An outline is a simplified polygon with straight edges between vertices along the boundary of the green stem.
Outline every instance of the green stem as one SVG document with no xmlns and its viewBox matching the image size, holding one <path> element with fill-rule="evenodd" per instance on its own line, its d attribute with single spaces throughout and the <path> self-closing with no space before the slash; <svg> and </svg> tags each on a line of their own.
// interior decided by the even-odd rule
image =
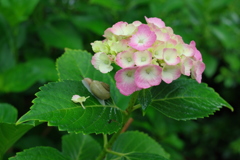
<svg viewBox="0 0 240 160">
<path fill-rule="evenodd" d="M 140 107 L 137 105 L 135 105 L 136 101 L 138 97 L 138 93 L 140 92 L 137 91 L 133 93 L 130 100 L 128 107 L 125 112 L 127 114 L 123 114 L 123 125 L 122 127 L 117 133 L 113 134 L 109 141 L 107 143 L 107 138 L 106 136 L 108 135 L 103 135 L 104 139 L 104 147 L 102 151 L 99 155 L 96 160 L 103 160 L 105 157 L 107 153 L 111 153 L 116 155 L 123 156 L 123 154 L 121 153 L 115 152 L 111 150 L 109 149 L 111 149 L 113 144 L 116 140 L 117 138 L 120 134 L 123 127 L 131 116 L 132 111 L 133 111 L 138 108 Z"/>
</svg>

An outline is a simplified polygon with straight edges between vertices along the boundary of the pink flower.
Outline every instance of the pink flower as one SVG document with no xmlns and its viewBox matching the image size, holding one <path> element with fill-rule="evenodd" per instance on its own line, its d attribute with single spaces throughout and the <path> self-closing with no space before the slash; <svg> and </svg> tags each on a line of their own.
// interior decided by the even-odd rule
<svg viewBox="0 0 240 160">
<path fill-rule="evenodd" d="M 190 69 L 192 68 L 193 64 L 193 60 L 192 59 L 188 57 L 184 57 L 183 59 L 182 57 L 181 64 L 181 73 L 185 75 L 190 76 Z"/>
<path fill-rule="evenodd" d="M 166 27 L 165 26 L 165 24 L 161 19 L 157 18 L 147 18 L 145 15 L 145 19 L 149 25 L 149 23 L 151 23 L 160 28 Z"/>
<path fill-rule="evenodd" d="M 136 28 L 133 24 L 129 24 L 126 22 L 121 22 L 123 21 L 119 22 L 118 22 L 112 26 L 112 28 L 110 29 L 113 34 L 120 36 L 128 36 L 132 35 L 133 31 L 134 32 Z"/>
<path fill-rule="evenodd" d="M 167 65 L 163 67 L 162 76 L 162 80 L 167 83 L 171 83 L 174 79 L 175 80 L 180 77 L 181 73 L 179 66 L 171 66 Z"/>
<path fill-rule="evenodd" d="M 134 56 L 133 52 L 135 51 L 132 50 L 126 50 L 128 51 L 119 52 L 121 53 L 117 54 L 116 61 L 119 66 L 123 68 L 133 67 L 135 64 L 134 60 Z"/>
<path fill-rule="evenodd" d="M 142 89 L 138 87 L 135 83 L 134 78 L 135 80 L 134 76 L 135 72 L 137 69 L 137 67 L 131 67 L 129 68 L 125 68 L 120 70 L 116 72 L 115 77 L 114 77 L 116 81 L 116 85 L 120 92 L 122 94 L 127 96 L 138 90 Z"/>
<path fill-rule="evenodd" d="M 194 80 L 195 78 L 197 82 L 200 83 L 201 83 L 202 75 L 202 74 L 205 69 L 205 64 L 201 61 L 195 61 L 194 63 L 193 61 L 193 66 L 191 70 L 191 76 Z"/>
<path fill-rule="evenodd" d="M 92 58 L 91 62 L 97 70 L 100 70 L 100 72 L 105 73 L 109 72 L 114 68 L 111 65 L 111 61 L 107 54 L 103 52 L 99 52 L 95 54 Z"/>
<path fill-rule="evenodd" d="M 145 50 L 146 51 L 138 51 L 134 53 L 134 61 L 137 66 L 141 66 L 150 64 L 152 60 L 152 55 L 149 51 Z"/>
<path fill-rule="evenodd" d="M 137 69 L 135 73 L 135 81 L 136 85 L 140 88 L 150 88 L 148 87 L 159 85 L 161 81 L 161 78 L 162 68 L 161 68 L 157 65 L 147 65 L 137 68 Z"/>
<path fill-rule="evenodd" d="M 165 62 L 169 65 L 175 65 L 179 63 L 181 59 L 180 58 L 178 55 L 177 50 L 173 48 L 165 48 L 163 51 L 163 58 Z"/>
<path fill-rule="evenodd" d="M 145 50 L 152 46 L 153 44 L 156 40 L 156 34 L 150 30 L 149 26 L 146 25 L 146 24 L 142 24 L 138 27 L 138 31 L 130 38 L 129 45 L 130 46 L 135 49 L 140 51 Z"/>
</svg>

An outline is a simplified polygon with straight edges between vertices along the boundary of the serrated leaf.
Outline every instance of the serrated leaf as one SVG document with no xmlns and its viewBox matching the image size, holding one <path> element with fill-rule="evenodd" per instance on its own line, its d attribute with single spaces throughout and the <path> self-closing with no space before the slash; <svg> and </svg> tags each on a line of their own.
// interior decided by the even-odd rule
<svg viewBox="0 0 240 160">
<path fill-rule="evenodd" d="M 0 103 L 0 123 L 15 123 L 15 122 L 17 118 L 17 111 L 12 105 L 5 103 Z"/>
<path fill-rule="evenodd" d="M 62 151 L 64 156 L 69 157 L 69 160 L 75 160 L 79 159 L 88 160 L 95 160 L 99 153 L 100 153 L 101 149 L 100 145 L 89 135 L 77 134 L 70 134 L 62 137 Z"/>
<path fill-rule="evenodd" d="M 120 108 L 125 110 L 127 106 L 130 99 L 130 96 L 126 96 L 122 95 L 116 87 L 115 81 L 114 79 L 114 75 L 113 71 L 110 73 L 104 74 L 95 69 L 91 63 L 91 61 L 92 55 L 89 53 L 85 51 L 77 50 L 66 49 L 64 54 L 57 60 L 57 69 L 60 81 L 65 80 L 75 80 L 80 81 L 84 78 L 90 78 L 94 80 L 102 81 L 110 85 L 110 91 L 111 97 L 116 105 Z"/>
<path fill-rule="evenodd" d="M 117 131 L 121 128 L 122 118 L 121 111 L 117 107 L 113 105 L 109 105 L 105 106 L 99 104 L 97 100 L 90 94 L 80 81 L 64 81 L 58 82 L 50 83 L 40 88 L 41 91 L 36 94 L 37 98 L 33 100 L 34 105 L 31 108 L 31 110 L 20 118 L 17 123 L 21 123 L 32 120 L 47 121 L 49 126 L 58 126 L 59 130 L 65 130 L 69 132 L 82 132 L 87 134 L 90 133 L 101 133 L 108 134 L 113 133 Z M 90 97 L 83 103 L 86 108 L 87 109 L 83 109 L 79 103 L 78 104 L 74 103 L 71 99 L 73 95 L 88 96 Z M 113 123 L 109 124 L 108 121 L 112 119 L 117 121 L 120 123 Z"/>
<path fill-rule="evenodd" d="M 9 159 L 10 160 L 68 160 L 68 158 L 64 157 L 62 153 L 61 153 L 56 149 L 49 147 L 34 147 L 36 148 L 31 148 L 18 153 L 17 154 L 16 156 Z"/>
<path fill-rule="evenodd" d="M 25 63 L 19 64 L 3 73 L 0 74 L 0 91 L 5 92 L 20 92 L 25 90 L 32 86 L 32 85 L 38 81 L 53 81 L 57 80 L 57 74 L 55 68 L 54 62 L 50 59 L 46 58 L 42 58 L 40 59 L 34 59 L 29 61 Z"/>
<path fill-rule="evenodd" d="M 142 108 L 143 112 L 145 112 L 145 111 L 150 104 L 152 99 L 152 97 L 151 93 L 149 89 L 144 89 L 140 91 L 139 90 L 138 100 Z"/>
<path fill-rule="evenodd" d="M 161 145 L 157 143 L 157 142 L 147 135 L 143 133 L 136 131 L 130 131 L 128 132 L 122 133 L 117 139 L 113 145 L 112 150 L 116 152 L 122 153 L 125 155 L 127 155 L 136 153 L 143 153 L 156 154 L 161 156 L 165 158 L 169 158 L 169 154 L 166 152 L 164 150 L 161 146 Z M 107 156 L 107 160 L 113 159 L 118 157 L 116 155 L 108 154 Z"/>
<path fill-rule="evenodd" d="M 174 119 L 179 120 L 187 120 L 199 118 L 207 117 L 212 114 L 223 106 L 225 106 L 232 110 L 233 110 L 232 106 L 219 96 L 214 90 L 203 83 L 199 84 L 195 80 L 183 78 L 179 78 L 181 79 L 176 80 L 169 84 L 163 82 L 158 86 L 152 88 L 152 95 L 154 95 L 151 106 L 165 115 Z"/>
</svg>

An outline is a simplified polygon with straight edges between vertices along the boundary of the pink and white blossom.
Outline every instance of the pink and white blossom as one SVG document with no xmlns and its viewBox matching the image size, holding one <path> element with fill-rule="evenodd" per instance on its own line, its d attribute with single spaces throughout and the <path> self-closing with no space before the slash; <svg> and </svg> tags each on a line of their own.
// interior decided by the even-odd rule
<svg viewBox="0 0 240 160">
<path fill-rule="evenodd" d="M 140 88 L 150 88 L 148 87 L 159 85 L 161 82 L 161 78 L 162 68 L 160 66 L 156 65 L 147 65 L 139 67 L 138 67 L 135 73 L 135 81 L 136 85 Z"/>
<path fill-rule="evenodd" d="M 137 66 L 141 66 L 150 64 L 152 60 L 152 56 L 151 52 L 150 52 L 146 50 L 144 51 L 138 51 L 134 53 L 134 61 Z"/>
<path fill-rule="evenodd" d="M 202 78 L 202 74 L 205 69 L 205 64 L 201 61 L 194 61 L 193 64 L 193 66 L 191 70 L 191 76 L 194 80 L 195 78 L 197 82 L 200 83 L 201 83 Z"/>
<path fill-rule="evenodd" d="M 130 46 L 135 49 L 140 51 L 145 50 L 152 46 L 153 44 L 156 40 L 156 34 L 150 30 L 149 26 L 146 25 L 146 24 L 142 24 L 138 27 L 138 31 L 130 38 L 129 45 Z"/>
<path fill-rule="evenodd" d="M 163 51 L 163 58 L 166 63 L 166 64 L 170 65 L 174 65 L 178 64 L 181 60 L 179 56 L 178 55 L 177 50 L 173 48 L 165 48 Z"/>
<path fill-rule="evenodd" d="M 142 89 L 143 88 L 139 88 L 135 83 L 135 79 L 134 75 L 136 70 L 137 70 L 137 67 L 131 67 L 129 68 L 125 68 L 120 70 L 116 72 L 115 77 L 114 77 L 116 81 L 116 85 L 120 92 L 122 94 L 127 96 L 138 90 Z"/>
<path fill-rule="evenodd" d="M 157 18 L 147 18 L 145 15 L 145 21 L 146 19 L 147 23 L 150 23 L 151 25 L 151 23 L 160 28 L 166 27 L 165 26 L 165 24 L 161 19 Z"/>
<path fill-rule="evenodd" d="M 134 51 L 130 49 L 131 50 L 127 50 L 122 52 L 118 54 L 117 54 L 116 58 L 116 62 L 119 66 L 123 68 L 132 67 L 135 65 L 134 59 L 134 55 L 133 53 Z"/>
<path fill-rule="evenodd" d="M 175 80 L 180 77 L 181 73 L 180 67 L 176 65 L 177 66 L 172 66 L 166 65 L 163 67 L 162 74 L 162 80 L 167 83 L 169 84 L 170 83 L 174 80 Z"/>
<path fill-rule="evenodd" d="M 91 62 L 93 66 L 94 64 L 94 67 L 98 70 L 103 73 L 107 73 L 111 71 L 114 68 L 111 65 L 111 61 L 107 54 L 103 52 L 99 52 L 97 53 L 93 56 Z"/>
</svg>

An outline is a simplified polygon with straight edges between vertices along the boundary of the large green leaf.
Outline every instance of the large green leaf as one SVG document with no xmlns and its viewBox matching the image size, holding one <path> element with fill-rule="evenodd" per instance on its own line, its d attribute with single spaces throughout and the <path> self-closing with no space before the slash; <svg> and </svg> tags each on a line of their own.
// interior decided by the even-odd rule
<svg viewBox="0 0 240 160">
<path fill-rule="evenodd" d="M 158 86 L 152 88 L 152 92 L 153 98 L 151 105 L 154 108 L 167 116 L 177 120 L 186 120 L 200 118 L 207 117 L 212 114 L 223 106 L 225 106 L 233 110 L 230 104 L 229 104 L 223 99 L 214 90 L 203 83 L 199 84 L 195 80 L 183 78 L 174 81 L 170 84 L 162 83 Z"/>
<path fill-rule="evenodd" d="M 64 54 L 57 60 L 57 69 L 59 76 L 60 81 L 65 80 L 74 80 L 81 81 L 82 79 L 87 77 L 96 80 L 102 81 L 109 84 L 110 86 L 110 91 L 111 97 L 116 105 L 120 108 L 125 110 L 127 106 L 130 99 L 130 96 L 126 96 L 122 95 L 116 87 L 115 81 L 114 78 L 114 70 L 110 73 L 106 74 L 104 74 L 95 69 L 91 63 L 91 59 L 92 55 L 89 53 L 85 51 L 77 50 L 66 49 Z"/>
<path fill-rule="evenodd" d="M 0 158 L 1 160 L 4 154 L 20 137 L 30 129 L 34 126 L 27 124 L 22 124 L 17 126 L 16 127 L 15 122 L 17 118 L 17 111 L 14 107 L 9 104 L 3 104 L 0 104 L 0 145 Z"/>
<path fill-rule="evenodd" d="M 27 89 L 31 86 L 38 81 L 44 81 L 42 82 L 49 81 L 53 81 L 57 80 L 57 74 L 55 68 L 54 62 L 51 60 L 47 58 L 42 58 L 40 59 L 34 59 L 29 61 L 25 63 L 16 65 L 15 67 L 1 74 L 0 75 L 0 91 L 5 92 L 19 92 L 23 91 Z"/>
<path fill-rule="evenodd" d="M 10 160 L 69 160 L 68 158 L 64 157 L 64 155 L 62 153 L 55 149 L 50 147 L 34 147 L 36 148 L 31 148 L 18 153 L 17 154 L 16 156 L 9 159 Z"/>
<path fill-rule="evenodd" d="M 149 89 L 144 89 L 140 91 L 139 90 L 138 100 L 141 106 L 143 111 L 145 112 L 145 111 L 150 104 L 152 99 L 152 97 L 151 93 Z"/>
<path fill-rule="evenodd" d="M 121 128 L 122 118 L 121 111 L 117 107 L 113 105 L 109 106 L 110 105 L 104 106 L 99 104 L 95 97 L 93 97 L 83 85 L 80 81 L 64 81 L 60 82 L 50 83 L 40 88 L 41 91 L 36 94 L 37 98 L 33 100 L 34 105 L 32 106 L 30 111 L 24 115 L 18 120 L 18 124 L 23 122 L 32 120 L 47 121 L 50 126 L 58 126 L 59 130 L 66 130 L 69 132 L 73 132 L 94 133 L 103 133 L 108 134 L 113 133 L 117 131 Z M 91 96 L 84 102 L 85 110 L 79 103 L 77 104 L 71 101 L 72 96 L 76 94 L 82 96 Z M 113 119 L 119 122 L 118 124 L 110 123 L 107 122 L 112 119 Z"/>
<path fill-rule="evenodd" d="M 101 149 L 100 145 L 89 135 L 77 134 L 70 134 L 62 137 L 62 150 L 63 154 L 71 160 L 83 159 L 84 160 L 95 160 L 99 153 L 100 153 Z"/>
<path fill-rule="evenodd" d="M 38 4 L 39 0 L 29 0 L 0 0 L 0 13 L 2 13 L 3 14 L 5 18 L 11 25 L 15 25 L 23 21 L 27 20 L 27 19 L 30 15 L 36 6 Z"/>
<path fill-rule="evenodd" d="M 136 154 L 137 158 L 138 157 L 140 156 L 137 156 L 138 153 L 143 153 L 156 154 L 161 156 L 165 158 L 169 158 L 169 154 L 165 152 L 161 145 L 157 143 L 157 142 L 147 135 L 143 133 L 136 131 L 131 131 L 123 133 L 119 136 L 113 145 L 112 150 L 116 152 L 123 153 L 123 155 Z M 112 159 L 117 158 L 117 156 L 112 154 L 108 154 L 107 157 L 108 160 Z"/>
</svg>

